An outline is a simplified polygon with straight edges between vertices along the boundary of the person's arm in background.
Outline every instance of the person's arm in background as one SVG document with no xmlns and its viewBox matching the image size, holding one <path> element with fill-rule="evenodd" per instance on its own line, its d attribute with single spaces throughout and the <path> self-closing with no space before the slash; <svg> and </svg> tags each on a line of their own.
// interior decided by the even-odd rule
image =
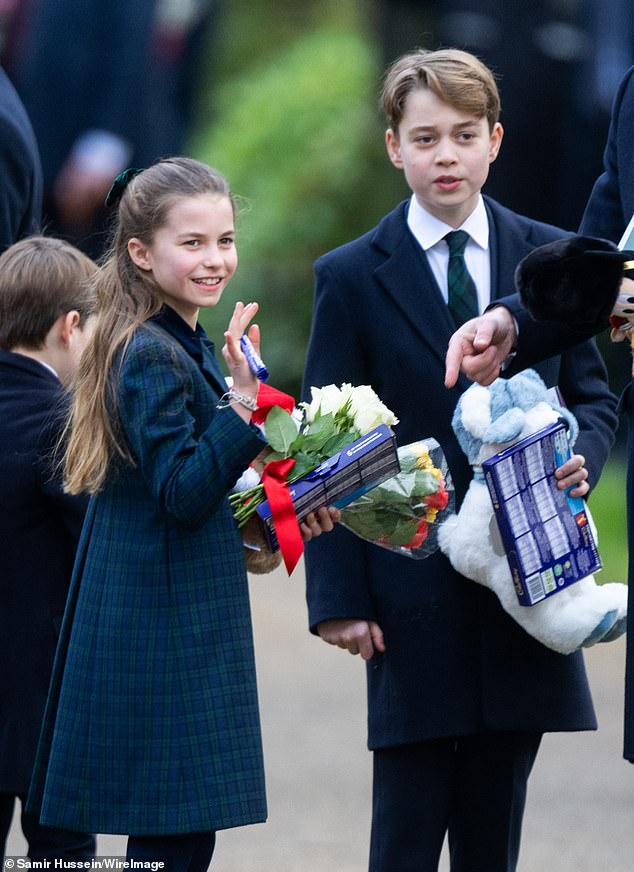
<svg viewBox="0 0 634 872">
<path fill-rule="evenodd" d="M 616 411 L 617 398 L 609 391 L 606 368 L 594 340 L 590 340 L 562 355 L 559 379 L 559 388 L 569 409 L 576 416 L 579 426 L 579 435 L 573 451 L 584 456 L 590 490 L 596 486 L 614 441 L 615 433 L 618 422 Z"/>
<path fill-rule="evenodd" d="M 451 337 L 447 351 L 445 384 L 448 389 L 455 385 L 461 372 L 473 381 L 487 386 L 499 376 L 505 363 L 504 375 L 511 375 L 566 351 L 578 345 L 607 327 L 607 323 L 594 325 L 583 332 L 552 322 L 536 322 L 522 305 L 518 294 L 496 300 L 496 304 L 478 317 L 463 324 Z"/>
<path fill-rule="evenodd" d="M 0 67 L 0 96 L 2 103 L 0 120 L 0 252 L 25 236 L 39 232 L 40 228 L 42 201 L 42 176 L 36 142 L 25 111 L 14 88 L 4 71 Z"/>
<path fill-rule="evenodd" d="M 619 142 L 625 139 L 631 142 L 634 122 L 634 67 L 632 67 L 622 80 L 614 101 L 607 143 L 604 153 L 604 171 L 596 181 L 586 207 L 579 230 L 582 234 L 606 238 L 618 243 L 631 217 L 631 211 L 628 213 L 621 194 L 629 185 L 634 184 L 634 160 L 630 161 L 631 166 L 626 166 L 620 153 Z M 634 205 L 634 189 L 631 194 L 630 203 Z"/>
</svg>

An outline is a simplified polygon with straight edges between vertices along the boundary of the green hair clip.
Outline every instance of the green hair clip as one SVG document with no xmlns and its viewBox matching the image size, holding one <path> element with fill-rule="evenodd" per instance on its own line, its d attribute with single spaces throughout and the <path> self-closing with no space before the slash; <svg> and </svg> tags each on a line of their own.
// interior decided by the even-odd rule
<svg viewBox="0 0 634 872">
<path fill-rule="evenodd" d="M 105 207 L 111 207 L 118 205 L 125 189 L 133 178 L 143 171 L 143 168 L 128 168 L 119 174 L 114 180 L 109 190 L 105 200 Z"/>
</svg>

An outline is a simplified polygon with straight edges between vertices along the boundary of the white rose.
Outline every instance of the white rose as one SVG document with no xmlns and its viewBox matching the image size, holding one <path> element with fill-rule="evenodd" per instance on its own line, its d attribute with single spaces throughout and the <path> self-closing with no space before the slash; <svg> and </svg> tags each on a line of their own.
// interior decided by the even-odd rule
<svg viewBox="0 0 634 872">
<path fill-rule="evenodd" d="M 383 404 L 373 389 L 367 385 L 353 387 L 351 395 L 351 413 L 354 419 L 355 426 L 362 436 L 382 424 L 389 426 L 397 424 L 398 420 L 394 413 Z"/>
<path fill-rule="evenodd" d="M 308 423 L 312 423 L 319 411 L 322 416 L 330 413 L 335 414 L 345 401 L 339 388 L 334 385 L 328 385 L 322 388 L 311 387 L 311 402 L 308 404 L 303 402 L 302 406 L 305 410 L 305 418 Z"/>
</svg>

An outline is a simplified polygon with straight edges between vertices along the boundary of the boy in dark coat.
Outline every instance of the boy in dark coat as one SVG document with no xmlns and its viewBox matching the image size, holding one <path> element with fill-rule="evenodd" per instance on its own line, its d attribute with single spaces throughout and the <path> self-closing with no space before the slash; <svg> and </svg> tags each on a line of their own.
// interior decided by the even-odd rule
<svg viewBox="0 0 634 872">
<path fill-rule="evenodd" d="M 54 656 L 76 549 L 87 500 L 64 494 L 55 467 L 54 453 L 63 427 L 67 401 L 67 389 L 90 331 L 87 327 L 95 301 L 85 283 L 95 269 L 92 261 L 68 244 L 52 238 L 30 237 L 10 247 L 0 258 L 0 503 L 0 540 L 3 544 L 3 569 L 0 575 L 0 789 L 0 841 L 3 847 L 10 827 L 16 796 L 24 802 L 29 786 Z M 33 815 L 22 811 L 22 826 L 31 859 L 67 858 L 88 859 L 94 854 L 94 839 L 86 834 L 42 826 Z"/>
<path fill-rule="evenodd" d="M 492 592 L 457 575 L 440 551 L 422 562 L 408 560 L 369 545 L 341 529 L 306 548 L 310 626 L 327 642 L 360 654 L 368 661 L 369 745 L 374 754 L 374 788 L 370 872 L 429 872 L 436 869 L 446 831 L 449 836 L 452 871 L 511 872 L 516 868 L 527 782 L 544 731 L 595 729 L 596 723 L 581 653 L 563 657 L 541 646 L 507 616 Z M 535 246 L 565 235 L 562 230 L 524 218 L 480 193 L 502 140 L 497 89 L 491 72 L 470 54 L 454 50 L 412 52 L 395 63 L 387 74 L 382 99 L 389 122 L 386 141 L 390 161 L 403 172 L 414 194 L 365 235 L 317 261 L 314 317 L 305 375 L 305 388 L 336 382 L 369 383 L 401 420 L 396 430 L 400 444 L 434 436 L 447 458 L 460 502 L 472 472 L 452 432 L 451 419 L 458 395 L 469 385 L 465 378 L 451 393 L 443 385 L 445 350 L 456 325 L 511 289 L 516 263 Z M 547 361 L 539 370 L 548 385 L 558 385 L 580 424 L 579 453 L 564 471 L 563 486 L 574 484 L 583 495 L 590 484 L 595 484 L 614 437 L 615 401 L 607 386 L 605 369 L 592 341 L 575 351 Z M 453 230 L 466 232 L 459 240 L 464 256 L 451 250 Z M 456 266 L 463 282 L 455 282 Z"/>
</svg>

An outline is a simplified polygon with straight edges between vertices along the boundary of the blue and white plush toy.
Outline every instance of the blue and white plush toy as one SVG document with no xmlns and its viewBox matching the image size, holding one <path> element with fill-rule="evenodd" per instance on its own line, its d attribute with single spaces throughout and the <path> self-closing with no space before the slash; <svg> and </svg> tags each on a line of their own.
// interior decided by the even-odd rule
<svg viewBox="0 0 634 872">
<path fill-rule="evenodd" d="M 458 514 L 447 519 L 439 531 L 439 545 L 456 570 L 466 577 L 491 589 L 498 597 L 503 607 L 526 632 L 551 649 L 567 655 L 580 648 L 616 639 L 625 631 L 627 586 L 619 583 L 598 585 L 591 575 L 532 606 L 522 606 L 518 602 L 506 556 L 496 544 L 491 525 L 497 530 L 492 504 L 482 471 L 481 462 L 512 444 L 563 417 L 568 421 L 570 441 L 573 445 L 579 430 L 577 422 L 568 410 L 557 405 L 539 375 L 530 369 L 507 380 L 498 379 L 488 387 L 473 385 L 461 396 L 452 421 L 454 432 L 474 471 L 474 476 Z M 588 511 L 595 538 L 596 531 Z"/>
</svg>

